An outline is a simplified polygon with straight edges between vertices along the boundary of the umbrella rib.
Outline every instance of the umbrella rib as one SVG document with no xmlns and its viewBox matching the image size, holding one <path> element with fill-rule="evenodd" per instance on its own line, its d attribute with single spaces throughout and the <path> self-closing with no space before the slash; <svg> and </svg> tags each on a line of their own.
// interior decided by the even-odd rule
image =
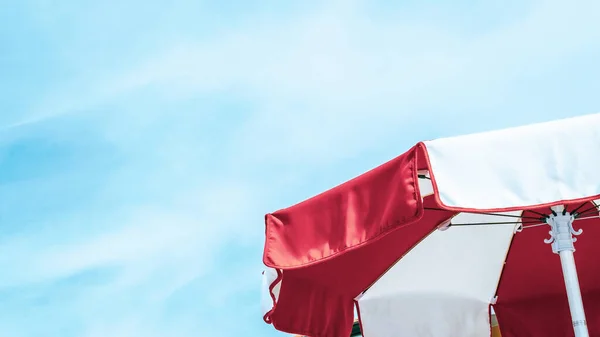
<svg viewBox="0 0 600 337">
<path fill-rule="evenodd" d="M 549 215 L 545 214 L 532 210 L 526 210 L 528 211 L 535 214 L 539 215 L 544 218 L 547 218 L 548 216 Z"/>
<path fill-rule="evenodd" d="M 528 219 L 540 221 L 540 218 L 527 216 L 515 215 L 510 214 L 492 213 L 466 212 L 461 212 L 459 213 L 475 214 L 504 217 L 513 218 Z M 425 210 L 446 211 L 448 211 L 443 209 L 435 208 L 424 207 Z"/>
<path fill-rule="evenodd" d="M 580 209 L 588 203 L 586 202 L 583 203 L 575 209 L 569 213 L 573 214 L 576 214 L 579 209 Z"/>
<path fill-rule="evenodd" d="M 544 218 L 539 218 L 535 217 L 518 215 L 495 213 L 463 212 L 459 213 L 476 214 L 494 216 L 534 220 L 540 221 L 545 219 L 549 216 L 532 210 L 526 210 L 539 215 Z M 529 226 L 523 226 L 523 228 L 542 226 L 547 224 L 545 222 L 534 224 L 530 222 L 529 223 L 525 222 L 479 222 L 477 223 L 459 223 L 457 224 L 451 223 L 451 226 L 485 225 L 515 224 L 521 224 L 525 225 L 529 224 Z M 600 210 L 600 206 L 593 202 L 594 206 L 583 211 L 579 213 L 576 212 L 583 207 L 587 203 L 584 203 L 576 208 L 570 213 L 574 214 L 576 213 L 576 218 L 579 220 L 581 216 L 588 215 L 592 211 L 596 210 Z M 425 210 L 442 211 L 448 211 L 444 209 L 428 207 L 424 207 Z"/>
<path fill-rule="evenodd" d="M 464 223 L 450 223 L 450 226 L 466 226 L 485 225 L 494 225 L 513 224 L 535 224 L 532 222 L 525 222 L 516 221 L 512 222 L 484 222 Z"/>
<path fill-rule="evenodd" d="M 599 205 L 597 205 L 593 200 L 592 203 L 594 206 L 583 211 L 577 214 L 577 217 L 584 215 L 592 211 L 598 210 Z"/>
<path fill-rule="evenodd" d="M 489 225 L 510 224 L 523 224 L 523 229 L 531 228 L 535 227 L 544 226 L 548 224 L 546 223 L 522 222 L 492 222 L 488 223 L 484 222 L 480 222 L 478 223 L 459 223 L 455 224 L 451 222 L 450 227 L 455 226 L 461 226 L 482 225 Z M 584 220 L 600 218 L 600 216 L 591 216 L 589 217 L 579 218 L 576 220 Z"/>
</svg>

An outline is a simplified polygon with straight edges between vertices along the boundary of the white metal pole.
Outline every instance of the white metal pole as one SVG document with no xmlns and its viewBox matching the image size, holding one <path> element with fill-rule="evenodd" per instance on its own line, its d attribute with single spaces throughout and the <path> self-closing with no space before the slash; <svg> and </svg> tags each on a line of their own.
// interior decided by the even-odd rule
<svg viewBox="0 0 600 337">
<path fill-rule="evenodd" d="M 589 337 L 581 292 L 576 267 L 573 253 L 575 252 L 574 243 L 577 239 L 573 235 L 580 235 L 583 230 L 575 231 L 573 227 L 574 216 L 565 211 L 563 206 L 557 206 L 552 208 L 554 212 L 546 221 L 551 226 L 550 239 L 545 240 L 546 243 L 551 243 L 553 252 L 559 254 L 563 273 L 571 316 L 575 337 Z"/>
<path fill-rule="evenodd" d="M 574 257 L 572 251 L 565 250 L 559 253 L 560 257 L 566 288 L 571 315 L 574 330 L 576 337 L 585 337 L 589 336 L 580 288 Z"/>
</svg>

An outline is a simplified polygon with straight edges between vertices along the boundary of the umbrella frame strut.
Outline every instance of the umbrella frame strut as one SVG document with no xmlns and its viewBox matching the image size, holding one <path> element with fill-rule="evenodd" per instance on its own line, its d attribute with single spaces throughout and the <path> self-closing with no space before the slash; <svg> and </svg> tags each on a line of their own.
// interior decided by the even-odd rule
<svg viewBox="0 0 600 337">
<path fill-rule="evenodd" d="M 573 237 L 581 234 L 582 230 L 575 231 L 573 227 L 573 223 L 575 216 L 571 214 L 562 206 L 552 207 L 552 215 L 546 218 L 546 222 L 551 228 L 549 239 L 544 240 L 545 243 L 552 245 L 552 251 L 560 256 L 561 263 L 566 289 L 571 316 L 574 331 L 576 337 L 587 337 L 589 336 L 580 287 L 574 257 L 574 243 L 577 239 Z"/>
</svg>

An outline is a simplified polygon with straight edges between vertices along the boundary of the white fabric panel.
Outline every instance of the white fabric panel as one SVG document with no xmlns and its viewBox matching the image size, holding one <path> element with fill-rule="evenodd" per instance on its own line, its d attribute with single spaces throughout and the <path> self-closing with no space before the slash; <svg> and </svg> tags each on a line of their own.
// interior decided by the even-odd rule
<svg viewBox="0 0 600 337">
<path fill-rule="evenodd" d="M 430 159 L 432 172 L 438 187 L 440 199 L 446 206 L 479 209 L 494 209 L 534 205 L 592 196 L 600 194 L 600 176 L 597 171 L 600 166 L 600 156 L 594 155 L 594 149 L 600 148 L 600 114 L 579 117 L 497 131 L 441 139 L 425 142 Z"/>
<path fill-rule="evenodd" d="M 451 227 L 444 231 L 436 231 L 424 240 L 398 262 L 358 299 L 360 314 L 365 337 L 481 337 L 490 335 L 489 306 L 494 296 L 507 252 L 516 226 L 512 225 L 494 225 L 492 226 L 461 226 Z M 500 221 L 507 221 L 507 218 L 484 215 L 462 214 L 454 218 L 452 223 Z"/>
<path fill-rule="evenodd" d="M 426 178 L 419 178 L 418 180 L 419 188 L 421 196 L 422 199 L 428 196 L 433 194 L 434 192 L 433 186 L 431 180 Z M 429 173 L 424 173 L 426 172 L 422 173 L 427 176 L 429 179 Z"/>
<path fill-rule="evenodd" d="M 262 277 L 261 296 L 261 311 L 263 316 L 273 308 L 273 300 L 271 296 L 270 289 L 271 284 L 277 279 L 277 271 L 272 268 L 266 268 L 263 273 Z M 281 285 L 281 280 L 273 287 L 273 293 L 277 302 Z"/>
</svg>

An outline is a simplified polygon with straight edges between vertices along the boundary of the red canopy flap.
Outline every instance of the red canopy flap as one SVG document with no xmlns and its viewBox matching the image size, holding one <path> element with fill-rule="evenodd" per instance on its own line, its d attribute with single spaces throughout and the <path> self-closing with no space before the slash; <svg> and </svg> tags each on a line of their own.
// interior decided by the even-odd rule
<svg viewBox="0 0 600 337">
<path fill-rule="evenodd" d="M 266 240 L 263 260 L 266 265 L 275 268 L 285 269 L 296 268 L 313 264 L 351 250 L 372 241 L 401 226 L 416 221 L 422 216 L 423 208 L 418 186 L 417 167 L 417 147 L 412 147 L 409 151 L 382 165 L 352 180 L 294 206 L 266 215 Z"/>
</svg>

